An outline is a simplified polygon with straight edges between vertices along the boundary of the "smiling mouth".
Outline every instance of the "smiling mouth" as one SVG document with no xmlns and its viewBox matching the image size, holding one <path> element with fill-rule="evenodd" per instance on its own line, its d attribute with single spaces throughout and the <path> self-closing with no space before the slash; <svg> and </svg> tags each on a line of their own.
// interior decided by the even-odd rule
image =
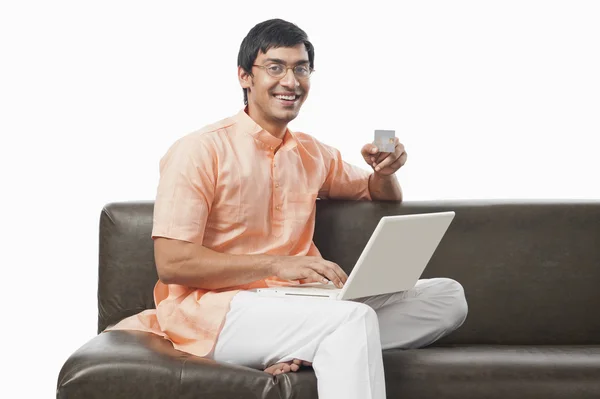
<svg viewBox="0 0 600 399">
<path fill-rule="evenodd" d="M 301 96 L 300 95 L 290 94 L 276 94 L 272 96 L 275 98 L 284 105 L 293 105 L 299 100 Z"/>
</svg>

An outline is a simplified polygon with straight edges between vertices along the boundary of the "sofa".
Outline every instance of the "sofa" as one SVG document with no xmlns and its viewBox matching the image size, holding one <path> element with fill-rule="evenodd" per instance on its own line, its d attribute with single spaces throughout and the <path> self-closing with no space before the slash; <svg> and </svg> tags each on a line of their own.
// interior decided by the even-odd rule
<svg viewBox="0 0 600 399">
<path fill-rule="evenodd" d="M 462 283 L 469 305 L 469 315 L 461 328 L 429 347 L 415 350 L 386 350 L 383 354 L 388 398 L 406 399 L 503 398 L 600 398 L 600 201 L 531 200 L 384 202 L 317 200 L 317 219 L 314 240 L 324 257 L 337 263 L 349 273 L 381 216 L 454 210 L 456 216 L 425 270 L 423 277 L 450 277 Z M 99 231 L 98 333 L 66 360 L 58 376 L 57 397 L 61 399 L 258 398 L 317 398 L 315 374 L 310 367 L 295 373 L 272 376 L 262 371 L 200 358 L 175 350 L 169 341 L 148 333 L 124 331 L 101 332 L 129 315 L 154 307 L 152 290 L 157 279 L 151 237 L 153 201 L 109 203 L 101 212 Z"/>
</svg>

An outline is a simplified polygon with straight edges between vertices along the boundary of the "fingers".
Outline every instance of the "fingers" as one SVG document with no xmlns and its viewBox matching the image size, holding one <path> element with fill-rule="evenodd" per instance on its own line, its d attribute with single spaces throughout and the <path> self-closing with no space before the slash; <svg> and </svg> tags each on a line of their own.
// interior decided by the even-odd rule
<svg viewBox="0 0 600 399">
<path fill-rule="evenodd" d="M 382 170 L 388 166 L 395 172 L 396 171 L 406 163 L 407 158 L 407 154 L 405 151 L 401 156 L 391 163 L 391 164 L 387 165 L 383 162 L 374 169 L 378 171 Z"/>
<path fill-rule="evenodd" d="M 382 161 L 375 166 L 375 171 L 379 171 L 391 165 L 400 160 L 400 165 L 403 165 L 406 160 L 407 156 L 403 145 L 399 143 L 396 147 L 395 153 L 390 153 L 390 156 L 387 157 Z"/>
<path fill-rule="evenodd" d="M 407 154 L 405 153 L 393 163 L 389 166 L 393 169 L 398 169 L 404 165 L 407 159 Z"/>
<path fill-rule="evenodd" d="M 396 170 L 398 169 L 402 166 L 402 162 L 401 163 L 400 158 L 390 165 L 390 168 Z"/>
<path fill-rule="evenodd" d="M 329 261 L 327 261 L 328 263 L 333 269 L 342 283 L 346 283 L 348 276 L 346 273 L 340 266 L 333 262 Z"/>
<path fill-rule="evenodd" d="M 377 170 L 383 169 L 387 164 L 384 164 L 383 168 L 380 164 L 386 159 L 390 157 L 393 158 L 388 161 L 391 165 L 404 151 L 404 145 L 400 143 L 398 138 L 394 137 L 395 152 L 379 152 L 379 150 L 376 146 L 372 144 L 368 144 L 363 147 L 361 152 L 365 160 L 368 164 Z M 378 167 L 379 165 L 379 169 L 376 169 Z"/>
<path fill-rule="evenodd" d="M 344 283 L 347 281 L 347 275 L 338 265 L 333 262 L 325 261 L 325 263 L 320 265 L 316 265 L 316 271 L 320 274 L 326 277 L 328 280 L 333 282 L 336 287 L 342 288 Z"/>
<path fill-rule="evenodd" d="M 405 152 L 400 156 L 401 157 L 397 160 L 400 161 L 400 167 L 404 165 L 406 163 L 407 157 L 407 153 Z"/>
<path fill-rule="evenodd" d="M 340 278 L 335 272 L 332 268 L 327 267 L 323 267 L 319 269 L 319 273 L 324 276 L 330 281 L 338 288 L 342 288 L 343 285 Z"/>
<path fill-rule="evenodd" d="M 326 284 L 328 283 L 330 279 L 325 275 L 313 269 L 307 272 L 308 276 L 304 279 L 304 281 L 309 282 L 316 282 Z"/>
<path fill-rule="evenodd" d="M 369 156 L 376 154 L 378 151 L 377 147 L 374 144 L 370 143 L 364 145 L 361 150 L 361 154 L 366 158 Z"/>
<path fill-rule="evenodd" d="M 392 153 L 382 152 L 381 152 L 373 156 L 369 159 L 371 160 L 370 165 L 374 168 L 385 159 L 390 156 L 392 155 Z"/>
<path fill-rule="evenodd" d="M 306 277 L 298 281 L 302 284 L 313 283 L 311 282 L 326 284 L 331 281 L 336 287 L 341 288 L 343 287 L 343 283 L 348 279 L 341 277 L 331 269 L 327 267 L 311 266 L 307 272 L 306 270 Z"/>
<path fill-rule="evenodd" d="M 348 279 L 348 276 L 342 268 L 334 262 L 328 261 L 320 257 L 306 257 L 302 259 L 304 264 L 300 264 L 298 269 L 294 270 L 289 270 L 289 274 L 279 274 L 278 277 L 287 279 L 298 280 L 300 284 L 304 284 L 313 282 L 325 284 L 329 283 L 331 281 L 336 287 L 341 288 Z"/>
<path fill-rule="evenodd" d="M 366 163 L 370 165 L 374 162 L 372 159 L 373 157 L 377 157 L 378 153 L 378 150 L 376 146 L 372 144 L 367 144 L 362 147 L 361 152 L 362 155 Z"/>
</svg>

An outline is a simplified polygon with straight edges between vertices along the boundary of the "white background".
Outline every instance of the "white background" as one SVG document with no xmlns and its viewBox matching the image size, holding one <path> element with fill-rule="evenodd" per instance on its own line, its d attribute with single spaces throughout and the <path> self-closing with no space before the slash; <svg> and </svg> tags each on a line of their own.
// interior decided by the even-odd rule
<svg viewBox="0 0 600 399">
<path fill-rule="evenodd" d="M 276 16 L 294 22 L 306 31 L 316 48 L 316 67 L 310 95 L 298 119 L 290 125 L 337 147 L 348 161 L 363 166 L 359 149 L 372 139 L 373 129 L 394 129 L 409 153 L 408 163 L 398 174 L 407 200 L 491 198 L 599 199 L 600 193 L 597 139 L 600 128 L 600 3 L 595 1 L 483 1 L 343 2 L 270 0 L 241 2 L 65 1 L 2 1 L 0 8 L 0 82 L 1 264 L 3 287 L 0 291 L 2 350 L 1 360 L 10 371 L 2 390 L 18 389 L 26 397 L 53 397 L 59 370 L 70 354 L 95 335 L 98 222 L 101 209 L 107 202 L 154 199 L 158 176 L 158 161 L 171 143 L 181 136 L 237 112 L 242 106 L 242 93 L 236 78 L 237 51 L 244 36 L 256 23 Z"/>
</svg>

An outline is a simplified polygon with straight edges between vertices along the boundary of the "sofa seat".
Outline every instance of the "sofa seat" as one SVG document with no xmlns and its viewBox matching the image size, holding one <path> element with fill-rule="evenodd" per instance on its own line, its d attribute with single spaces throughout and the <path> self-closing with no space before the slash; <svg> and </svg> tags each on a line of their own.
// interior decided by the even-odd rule
<svg viewBox="0 0 600 399">
<path fill-rule="evenodd" d="M 142 394 L 144 398 L 317 398 L 315 374 L 310 367 L 300 372 L 273 377 L 259 370 L 219 363 L 189 355 L 174 349 L 168 341 L 149 333 L 122 331 L 111 331 L 97 336 L 77 351 L 63 367 L 59 379 L 60 397 L 113 398 L 127 398 Z M 514 397 L 514 392 L 520 392 L 519 398 L 600 398 L 600 346 L 512 346 L 452 345 L 413 350 L 386 350 L 384 356 L 388 397 L 397 398 L 462 398 L 466 397 L 499 398 Z"/>
<path fill-rule="evenodd" d="M 96 336 L 75 352 L 64 365 L 59 376 L 59 390 L 56 397 L 67 398 L 73 397 L 94 399 L 99 398 L 123 399 L 137 397 L 148 399 L 221 398 L 227 399 L 232 398 L 281 398 L 278 385 L 275 378 L 261 371 L 239 366 L 217 363 L 211 360 L 197 357 L 175 350 L 170 342 L 154 334 L 134 331 L 110 331 Z"/>
<path fill-rule="evenodd" d="M 433 347 L 417 350 L 390 350 L 384 352 L 384 358 L 388 392 L 388 396 L 396 398 L 463 398 L 468 397 L 493 399 L 498 398 L 541 398 L 548 399 L 569 397 L 574 398 L 600 398 L 600 346 L 540 346 L 530 345 L 524 346 L 502 345 L 495 346 L 479 345 L 453 345 L 445 347 Z"/>
</svg>

